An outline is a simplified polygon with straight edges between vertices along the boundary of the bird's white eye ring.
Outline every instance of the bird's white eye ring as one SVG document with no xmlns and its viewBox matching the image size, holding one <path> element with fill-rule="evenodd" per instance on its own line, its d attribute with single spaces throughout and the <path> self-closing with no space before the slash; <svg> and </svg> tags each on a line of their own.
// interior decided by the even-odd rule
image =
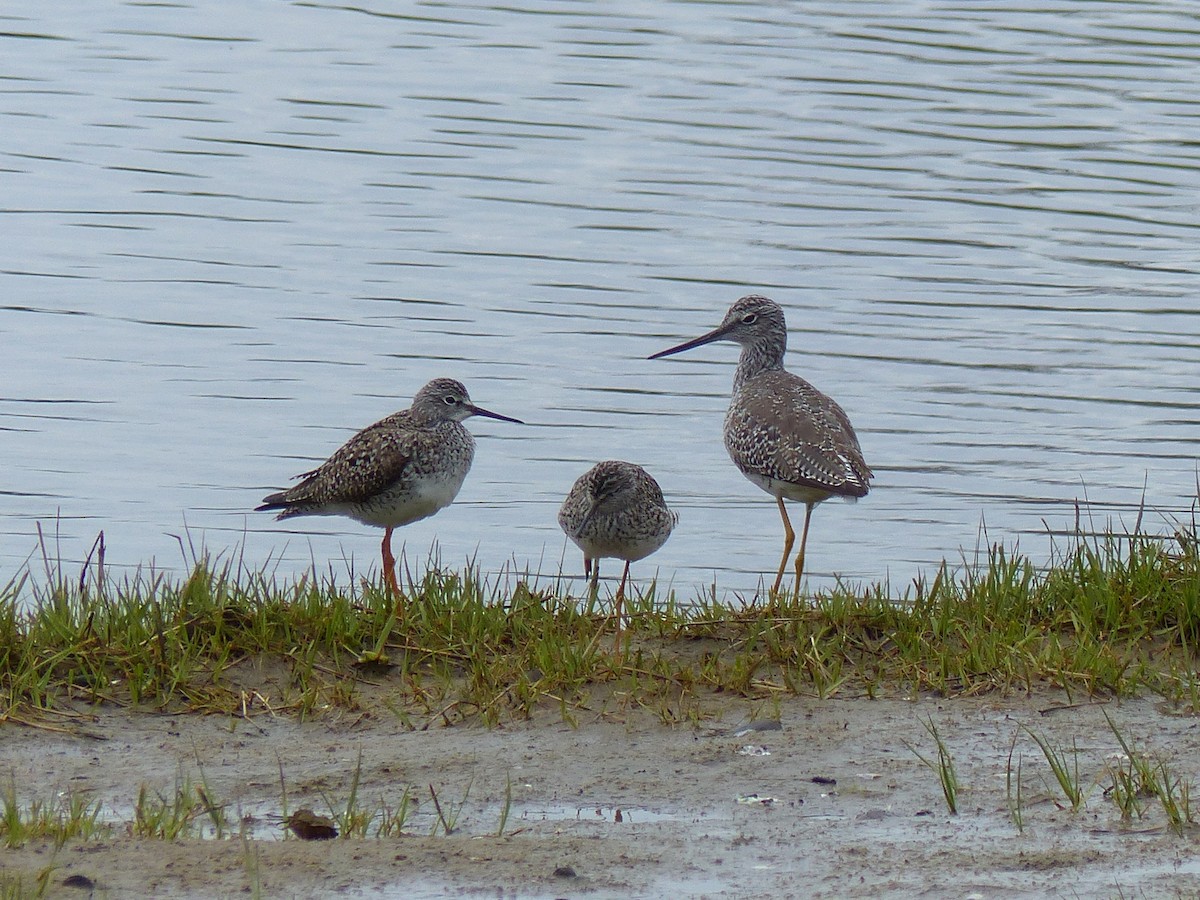
<svg viewBox="0 0 1200 900">
<path fill-rule="evenodd" d="M 742 323 L 748 325 L 754 324 L 757 320 L 758 316 L 754 313 L 748 313 L 742 317 Z"/>
<path fill-rule="evenodd" d="M 452 406 L 457 404 L 457 398 L 453 395 L 446 395 L 444 398 L 444 402 L 448 405 Z"/>
</svg>

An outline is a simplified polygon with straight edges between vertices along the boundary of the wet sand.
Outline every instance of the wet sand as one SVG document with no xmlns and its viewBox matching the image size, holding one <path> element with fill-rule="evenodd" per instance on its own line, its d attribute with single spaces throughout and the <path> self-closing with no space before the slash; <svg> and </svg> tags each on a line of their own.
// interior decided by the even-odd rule
<svg viewBox="0 0 1200 900">
<path fill-rule="evenodd" d="M 1181 837 L 1169 829 L 1159 801 L 1144 798 L 1145 816 L 1126 823 L 1106 792 L 1109 768 L 1123 763 L 1105 711 L 1136 750 L 1161 760 L 1188 783 L 1200 767 L 1199 719 L 1171 714 L 1155 697 L 1098 702 L 1050 692 L 1033 696 L 900 700 L 784 698 L 779 703 L 713 699 L 698 725 L 664 725 L 657 709 L 623 708 L 619 693 L 576 712 L 577 726 L 566 725 L 557 709 L 498 728 L 406 722 L 381 708 L 306 722 L 263 715 L 245 719 L 97 709 L 68 735 L 9 724 L 0 726 L 0 772 L 12 775 L 22 802 L 74 790 L 103 801 L 105 818 L 121 823 L 111 838 L 54 846 L 35 842 L 0 855 L 0 879 L 20 877 L 28 890 L 51 864 L 51 896 L 88 896 L 87 884 L 76 875 L 94 884 L 94 896 L 208 897 L 249 895 L 259 885 L 264 896 L 514 897 L 1172 897 L 1200 892 L 1200 867 L 1190 830 Z M 141 784 L 168 797 L 188 778 L 226 806 L 234 833 L 224 839 L 139 840 L 126 833 Z M 419 802 L 401 836 L 303 842 L 280 828 L 282 768 L 290 811 L 305 806 L 325 815 L 345 803 L 361 753 L 359 806 L 396 808 L 406 790 Z M 1088 798 L 1079 812 L 1069 810 L 1042 754 L 1023 725 L 1077 761 Z M 910 748 L 935 761 L 936 745 L 923 723 L 932 718 L 952 755 L 960 784 L 959 815 L 949 814 L 937 777 Z M 1021 761 L 1023 832 L 1014 823 L 1008 800 L 1008 759 L 1014 736 L 1013 773 Z M 432 803 L 431 788 L 456 828 L 445 836 Z M 503 836 L 497 836 L 510 789 L 511 799 Z M 752 717 L 761 728 L 740 732 Z"/>
</svg>

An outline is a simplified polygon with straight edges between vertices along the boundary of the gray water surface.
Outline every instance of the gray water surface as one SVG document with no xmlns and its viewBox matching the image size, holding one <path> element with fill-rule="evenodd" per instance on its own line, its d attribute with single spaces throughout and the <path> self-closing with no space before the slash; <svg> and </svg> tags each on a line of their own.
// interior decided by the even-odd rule
<svg viewBox="0 0 1200 900">
<path fill-rule="evenodd" d="M 455 505 L 397 535 L 418 567 L 436 545 L 445 564 L 577 574 L 582 565 L 554 521 L 569 484 L 597 459 L 617 457 L 645 464 L 682 516 L 671 542 L 633 572 L 670 581 L 687 597 L 707 585 L 747 592 L 776 567 L 782 531 L 773 502 L 730 465 L 719 437 L 737 352 L 725 343 L 653 363 L 647 355 L 712 328 L 738 295 L 766 292 L 787 308 L 791 367 L 846 408 L 877 477 L 872 494 L 854 506 L 830 502 L 816 511 L 807 559 L 812 586 L 889 578 L 894 588 L 991 540 L 1046 557 L 1051 533 L 1086 527 L 1132 527 L 1144 497 L 1148 527 L 1189 519 L 1197 489 L 1200 194 L 1200 12 L 1182 3 L 730 2 L 337 5 L 318 2 L 251 4 L 210 2 L 26 4 L 0 16 L 0 582 L 39 562 L 38 522 L 67 571 L 76 570 L 103 529 L 109 566 L 183 569 L 180 541 L 290 577 L 311 568 L 363 574 L 378 565 L 379 532 L 342 518 L 275 521 L 251 507 L 439 375 L 463 379 L 478 404 L 529 421 L 526 427 L 476 419 L 477 461 Z"/>
</svg>

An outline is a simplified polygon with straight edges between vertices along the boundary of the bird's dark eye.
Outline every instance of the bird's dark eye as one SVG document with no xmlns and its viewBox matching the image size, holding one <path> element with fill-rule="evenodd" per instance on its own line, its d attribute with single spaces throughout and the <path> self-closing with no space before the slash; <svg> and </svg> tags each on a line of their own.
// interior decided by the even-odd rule
<svg viewBox="0 0 1200 900">
<path fill-rule="evenodd" d="M 742 317 L 742 323 L 748 325 L 753 325 L 757 320 L 758 316 L 754 313 L 748 313 Z"/>
<path fill-rule="evenodd" d="M 454 395 L 446 395 L 444 398 L 444 402 L 448 405 L 452 406 L 457 404 L 458 400 Z"/>
</svg>

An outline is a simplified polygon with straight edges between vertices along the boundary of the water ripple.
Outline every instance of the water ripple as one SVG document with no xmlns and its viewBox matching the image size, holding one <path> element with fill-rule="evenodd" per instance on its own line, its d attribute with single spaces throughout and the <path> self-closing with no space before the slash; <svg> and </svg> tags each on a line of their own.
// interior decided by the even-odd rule
<svg viewBox="0 0 1200 900">
<path fill-rule="evenodd" d="M 0 571 L 22 565 L 36 547 L 36 522 L 54 523 L 67 565 L 81 563 L 98 529 L 105 529 L 111 565 L 183 564 L 175 534 L 295 573 L 324 558 L 372 566 L 378 540 L 344 520 L 297 520 L 287 531 L 250 511 L 259 498 L 440 374 L 464 378 L 478 403 L 540 424 L 507 430 L 479 421 L 477 464 L 455 506 L 403 532 L 410 559 L 424 560 L 435 541 L 445 562 L 575 569 L 553 515 L 572 480 L 596 459 L 615 456 L 646 464 L 683 512 L 679 529 L 639 575 L 659 572 L 687 595 L 709 582 L 744 592 L 775 567 L 781 532 L 773 505 L 728 464 L 719 435 L 737 350 L 718 344 L 684 358 L 650 362 L 648 354 L 714 327 L 729 301 L 752 290 L 771 294 L 788 309 L 792 367 L 846 407 L 878 476 L 873 494 L 857 505 L 826 504 L 816 515 L 809 559 L 814 583 L 889 577 L 896 586 L 981 540 L 1017 540 L 1037 554 L 1074 525 L 1078 503 L 1096 526 L 1133 524 L 1144 500 L 1151 526 L 1188 518 L 1196 494 L 1199 424 L 1194 196 L 1200 186 L 1200 144 L 1194 140 L 1200 26 L 1187 7 L 1126 2 L 1059 3 L 570 4 L 553 0 L 528 10 L 462 1 L 404 11 L 316 2 L 228 7 L 38 4 L 0 24 L 0 178 L 4 183 L 0 326 L 6 350 Z"/>
</svg>

